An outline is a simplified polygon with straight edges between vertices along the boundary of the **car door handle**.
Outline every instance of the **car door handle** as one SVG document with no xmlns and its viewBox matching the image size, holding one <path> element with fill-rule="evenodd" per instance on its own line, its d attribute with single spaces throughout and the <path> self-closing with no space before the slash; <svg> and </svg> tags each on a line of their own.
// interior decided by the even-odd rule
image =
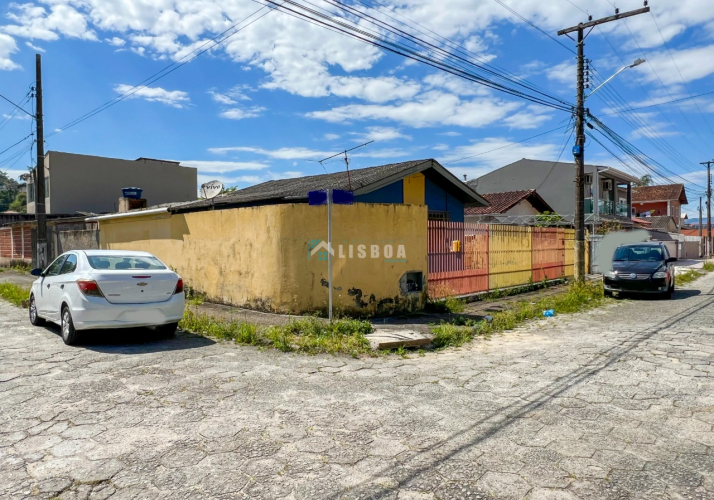
<svg viewBox="0 0 714 500">
<path fill-rule="evenodd" d="M 63 284 L 59 287 L 63 290 L 65 286 L 64 284 Z"/>
<path fill-rule="evenodd" d="M 50 288 L 50 284 L 47 284 L 47 288 L 49 289 Z"/>
</svg>

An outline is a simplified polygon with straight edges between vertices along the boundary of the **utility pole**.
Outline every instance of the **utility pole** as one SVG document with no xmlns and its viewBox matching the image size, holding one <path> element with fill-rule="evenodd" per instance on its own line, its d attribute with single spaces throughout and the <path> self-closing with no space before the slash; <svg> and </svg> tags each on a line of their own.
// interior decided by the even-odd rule
<svg viewBox="0 0 714 500">
<path fill-rule="evenodd" d="M 712 248 L 711 215 L 711 199 L 712 195 L 711 188 L 711 165 L 714 161 L 701 162 L 701 164 L 707 166 L 707 225 L 706 248 L 706 253 L 707 259 L 711 257 Z M 701 225 L 701 218 L 700 220 L 700 227 Z"/>
<path fill-rule="evenodd" d="M 46 217 L 45 194 L 45 173 L 44 166 L 45 162 L 44 145 L 42 94 L 41 54 L 36 54 L 36 85 L 35 89 L 36 107 L 36 119 L 37 163 L 35 179 L 35 210 L 37 227 L 36 232 L 37 254 L 37 267 L 44 269 L 47 265 L 47 234 Z"/>
<path fill-rule="evenodd" d="M 702 198 L 700 195 L 699 200 L 699 248 L 701 251 L 702 247 Z M 704 251 L 698 253 L 700 257 L 704 255 Z"/>
<path fill-rule="evenodd" d="M 648 12 L 651 10 L 646 3 L 644 8 L 620 14 L 617 8 L 615 15 L 593 21 L 591 15 L 587 23 L 581 23 L 576 26 L 560 30 L 557 35 L 567 35 L 572 32 L 577 32 L 577 99 L 575 111 L 576 119 L 576 143 L 573 149 L 573 153 L 576 165 L 575 182 L 575 207 L 574 222 L 575 228 L 574 257 L 575 281 L 584 281 L 586 272 L 585 267 L 585 228 L 584 205 L 584 179 L 585 137 L 584 130 L 585 122 L 584 91 L 585 87 L 584 64 L 584 41 L 595 26 L 620 19 Z M 587 35 L 583 32 L 590 27 Z M 593 200 L 593 205 L 599 201 Z"/>
</svg>

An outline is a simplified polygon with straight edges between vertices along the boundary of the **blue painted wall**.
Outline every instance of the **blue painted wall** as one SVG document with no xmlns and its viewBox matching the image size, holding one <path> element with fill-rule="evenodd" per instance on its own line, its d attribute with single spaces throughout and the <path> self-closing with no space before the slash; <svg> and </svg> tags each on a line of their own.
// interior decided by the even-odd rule
<svg viewBox="0 0 714 500">
<path fill-rule="evenodd" d="M 445 211 L 449 212 L 451 221 L 458 222 L 464 222 L 464 204 L 452 195 L 441 188 L 427 178 L 425 180 L 425 202 L 429 210 L 438 211 Z M 403 181 L 400 180 L 370 193 L 364 194 L 355 197 L 355 202 L 370 203 L 403 203 L 404 195 Z"/>
<path fill-rule="evenodd" d="M 430 211 L 445 211 L 449 212 L 451 221 L 460 222 L 464 222 L 464 204 L 449 193 L 445 191 L 427 178 L 425 184 L 425 202 Z"/>
<path fill-rule="evenodd" d="M 403 204 L 403 180 L 398 181 L 393 183 L 379 189 L 366 194 L 355 196 L 355 202 L 370 203 L 386 203 Z"/>
</svg>

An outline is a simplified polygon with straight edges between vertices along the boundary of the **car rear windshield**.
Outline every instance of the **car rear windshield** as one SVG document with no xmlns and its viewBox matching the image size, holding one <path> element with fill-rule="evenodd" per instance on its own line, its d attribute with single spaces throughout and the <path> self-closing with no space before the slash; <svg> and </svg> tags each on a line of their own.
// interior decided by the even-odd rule
<svg viewBox="0 0 714 500">
<path fill-rule="evenodd" d="M 133 256 L 111 255 L 93 255 L 87 257 L 91 267 L 95 269 L 106 270 L 161 270 L 167 268 L 158 259 L 152 256 Z"/>
<path fill-rule="evenodd" d="M 621 247 L 616 250 L 614 258 L 615 261 L 659 261 L 664 260 L 663 252 L 661 247 L 642 245 L 644 246 L 633 246 Z"/>
</svg>

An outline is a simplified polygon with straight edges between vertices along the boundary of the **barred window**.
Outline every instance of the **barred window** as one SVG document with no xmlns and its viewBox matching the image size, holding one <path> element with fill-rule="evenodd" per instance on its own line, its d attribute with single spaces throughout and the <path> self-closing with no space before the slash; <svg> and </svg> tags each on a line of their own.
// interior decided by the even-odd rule
<svg viewBox="0 0 714 500">
<path fill-rule="evenodd" d="M 449 212 L 445 211 L 429 211 L 428 214 L 428 220 L 437 221 L 450 221 L 450 216 Z"/>
</svg>

